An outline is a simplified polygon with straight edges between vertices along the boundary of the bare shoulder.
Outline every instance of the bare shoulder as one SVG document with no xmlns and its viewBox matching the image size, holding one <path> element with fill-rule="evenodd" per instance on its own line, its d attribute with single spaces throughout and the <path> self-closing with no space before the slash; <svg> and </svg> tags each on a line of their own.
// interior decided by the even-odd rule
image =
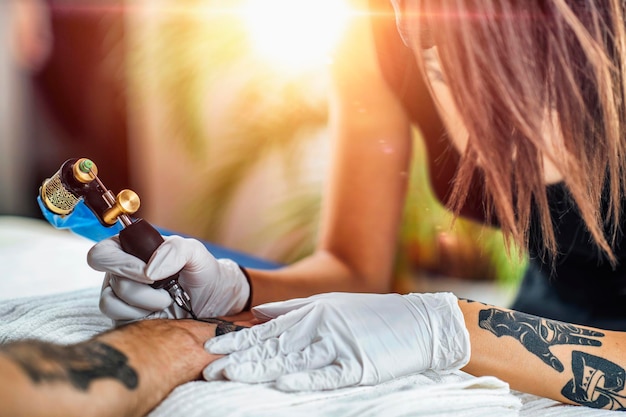
<svg viewBox="0 0 626 417">
<path fill-rule="evenodd" d="M 367 86 L 369 91 L 387 88 L 378 63 L 373 32 L 371 25 L 369 5 L 367 0 L 347 0 L 351 10 L 346 27 L 333 54 L 331 67 L 333 78 L 336 82 L 336 87 L 341 90 L 354 92 L 361 91 L 363 86 Z"/>
</svg>

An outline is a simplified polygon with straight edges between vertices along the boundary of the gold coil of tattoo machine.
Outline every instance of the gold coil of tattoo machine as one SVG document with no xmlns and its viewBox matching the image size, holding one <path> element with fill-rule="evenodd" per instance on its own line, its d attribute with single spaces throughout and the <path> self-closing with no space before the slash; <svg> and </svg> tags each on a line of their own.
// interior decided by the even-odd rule
<svg viewBox="0 0 626 417">
<path fill-rule="evenodd" d="M 131 218 L 138 210 L 140 206 L 140 199 L 134 191 L 125 189 L 115 196 L 111 191 L 107 189 L 99 178 L 97 166 L 89 158 L 68 159 L 53 176 L 45 180 L 40 188 L 40 197 L 45 207 L 53 213 L 62 216 L 71 214 L 81 199 L 104 227 L 111 227 L 119 220 L 123 227 L 119 234 L 121 247 L 126 252 L 137 257 L 147 263 L 154 252 L 165 241 L 160 233 L 148 222 L 139 218 Z M 165 289 L 179 306 L 196 318 L 191 307 L 191 301 L 187 292 L 178 284 L 178 273 L 171 277 L 154 282 L 151 287 Z"/>
</svg>

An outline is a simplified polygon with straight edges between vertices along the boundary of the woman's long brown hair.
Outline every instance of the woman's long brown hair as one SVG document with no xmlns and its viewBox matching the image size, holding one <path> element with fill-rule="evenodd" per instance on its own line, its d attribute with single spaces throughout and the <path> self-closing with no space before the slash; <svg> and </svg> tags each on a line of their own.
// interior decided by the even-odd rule
<svg viewBox="0 0 626 417">
<path fill-rule="evenodd" d="M 626 112 L 626 44 L 624 2 L 620 0 L 414 0 L 418 7 L 420 32 L 428 28 L 437 47 L 444 75 L 469 134 L 469 142 L 458 171 L 450 207 L 458 213 L 467 196 L 472 175 L 479 171 L 484 175 L 488 198 L 487 210 L 497 217 L 505 235 L 524 247 L 528 244 L 530 223 L 533 210 L 538 214 L 546 255 L 556 256 L 558 251 L 547 199 L 544 178 L 543 156 L 549 158 L 564 177 L 564 182 L 598 248 L 612 264 L 616 264 L 613 245 L 618 234 L 622 199 L 625 190 L 626 156 L 625 142 Z M 561 137 L 546 137 L 542 133 L 548 121 L 558 128 Z M 606 186 L 608 198 L 603 206 L 603 190 Z"/>
</svg>

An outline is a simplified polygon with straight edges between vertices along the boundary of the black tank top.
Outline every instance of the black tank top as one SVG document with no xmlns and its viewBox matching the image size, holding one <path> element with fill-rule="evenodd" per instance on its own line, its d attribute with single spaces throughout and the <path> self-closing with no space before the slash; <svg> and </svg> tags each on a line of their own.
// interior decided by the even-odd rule
<svg viewBox="0 0 626 417">
<path fill-rule="evenodd" d="M 614 270 L 595 245 L 566 188 L 560 183 L 547 186 L 549 204 L 555 230 L 559 254 L 552 270 L 552 264 L 542 259 L 542 241 L 538 220 L 531 221 L 529 249 L 529 268 L 513 308 L 548 318 L 626 331 L 626 249 L 623 243 L 623 235 L 618 236 L 616 248 L 619 265 Z M 411 120 L 420 130 L 426 146 L 431 185 L 436 196 L 443 204 L 447 202 L 460 156 L 447 138 L 444 125 L 417 65 L 413 53 L 402 41 L 397 29 L 390 0 L 370 0 L 371 19 L 379 64 L 386 81 L 400 101 Z M 476 176 L 467 202 L 460 215 L 485 222 L 483 201 L 484 191 L 482 178 Z"/>
</svg>

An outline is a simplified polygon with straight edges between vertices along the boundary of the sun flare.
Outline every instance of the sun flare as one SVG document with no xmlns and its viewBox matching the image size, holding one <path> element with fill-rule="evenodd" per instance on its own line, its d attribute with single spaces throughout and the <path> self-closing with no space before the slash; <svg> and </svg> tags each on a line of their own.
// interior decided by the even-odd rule
<svg viewBox="0 0 626 417">
<path fill-rule="evenodd" d="M 255 49 L 263 58 L 273 64 L 295 70 L 310 68 L 327 62 L 328 56 L 345 26 L 349 15 L 349 9 L 344 0 L 246 0 L 244 14 L 250 38 Z"/>
</svg>

